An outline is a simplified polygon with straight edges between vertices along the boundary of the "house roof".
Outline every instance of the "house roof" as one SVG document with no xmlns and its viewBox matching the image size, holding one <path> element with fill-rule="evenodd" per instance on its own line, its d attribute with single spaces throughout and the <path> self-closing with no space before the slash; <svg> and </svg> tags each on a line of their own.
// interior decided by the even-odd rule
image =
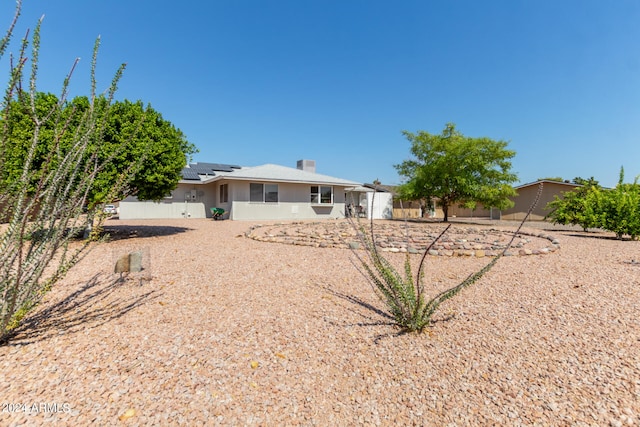
<svg viewBox="0 0 640 427">
<path fill-rule="evenodd" d="M 192 163 L 183 168 L 181 172 L 183 180 L 194 181 L 202 181 L 201 176 L 207 177 L 212 176 L 216 176 L 218 172 L 231 172 L 235 169 L 242 168 L 237 165 L 233 165 L 214 163 L 202 163 Z"/>
<path fill-rule="evenodd" d="M 540 184 L 540 183 L 545 184 L 547 183 L 552 184 L 563 185 L 568 186 L 573 188 L 577 187 L 581 187 L 583 185 L 578 184 L 552 180 L 539 180 L 537 181 L 520 185 L 516 187 L 513 188 L 518 189 L 519 189 L 532 186 L 536 186 Z"/>
<path fill-rule="evenodd" d="M 183 180 L 191 182 L 198 180 L 202 183 L 210 182 L 216 180 L 223 179 L 280 182 L 286 182 L 316 184 L 323 184 L 349 186 L 355 186 L 360 185 L 360 183 L 330 176 L 288 167 L 272 164 L 268 164 L 252 167 L 242 167 L 234 165 L 225 165 L 204 163 L 190 165 L 182 170 Z"/>
</svg>

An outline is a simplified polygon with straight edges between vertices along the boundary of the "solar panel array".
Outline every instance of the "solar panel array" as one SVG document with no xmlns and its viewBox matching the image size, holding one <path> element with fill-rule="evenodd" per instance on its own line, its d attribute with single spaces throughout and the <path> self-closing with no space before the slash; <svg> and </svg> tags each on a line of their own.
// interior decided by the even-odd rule
<svg viewBox="0 0 640 427">
<path fill-rule="evenodd" d="M 181 174 L 182 172 L 182 178 L 186 180 L 200 180 L 199 176 L 197 172 L 189 168 L 183 168 Z"/>
<path fill-rule="evenodd" d="M 194 163 L 189 165 L 189 167 L 183 168 L 182 173 L 183 179 L 188 180 L 200 180 L 200 175 L 211 176 L 216 176 L 216 171 L 225 172 L 231 172 L 235 169 L 239 169 L 241 167 L 237 165 L 232 165 L 213 163 Z"/>
</svg>

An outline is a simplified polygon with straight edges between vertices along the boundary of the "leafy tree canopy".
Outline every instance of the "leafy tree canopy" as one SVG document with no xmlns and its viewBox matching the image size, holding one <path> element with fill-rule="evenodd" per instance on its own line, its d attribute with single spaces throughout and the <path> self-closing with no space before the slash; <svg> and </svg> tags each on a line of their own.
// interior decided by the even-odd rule
<svg viewBox="0 0 640 427">
<path fill-rule="evenodd" d="M 581 180 L 582 186 L 577 188 L 572 191 L 564 193 L 562 197 L 555 196 L 554 200 L 548 203 L 547 208 L 552 211 L 546 216 L 554 223 L 580 225 L 585 231 L 590 228 L 598 228 L 614 232 L 619 239 L 628 234 L 632 239 L 636 239 L 640 234 L 640 186 L 637 179 L 632 183 L 624 183 L 624 169 L 621 168 L 618 185 L 612 189 L 602 188 L 595 179 Z M 578 178 L 574 181 L 578 184 Z"/>
<path fill-rule="evenodd" d="M 599 182 L 592 177 L 591 177 L 587 179 L 581 177 L 577 177 L 573 179 L 573 183 L 580 185 L 587 186 L 599 186 Z"/>
<path fill-rule="evenodd" d="M 137 170 L 130 171 L 126 189 L 115 197 L 119 200 L 133 194 L 142 200 L 160 200 L 173 190 L 181 176 L 181 171 L 190 156 L 198 150 L 188 142 L 184 134 L 149 105 L 145 106 L 141 101 L 134 102 L 126 101 L 116 102 L 112 106 L 103 135 L 108 149 L 102 153 L 103 160 L 112 157 L 97 179 L 92 198 L 96 202 L 105 202 L 104 197 L 108 194 L 111 184 L 116 181 L 121 173 L 126 170 L 139 159 L 143 158 L 141 165 Z"/>
<path fill-rule="evenodd" d="M 94 206 L 98 204 L 122 199 L 132 194 L 143 200 L 160 200 L 175 188 L 188 158 L 197 151 L 194 145 L 188 142 L 184 134 L 149 105 L 145 106 L 141 101 L 133 102 L 125 100 L 112 102 L 107 120 L 99 121 L 101 128 L 96 130 L 95 137 L 100 138 L 100 149 L 97 162 L 103 165 L 99 170 L 89 194 L 89 205 Z M 34 162 L 36 172 L 32 178 L 34 183 L 38 181 L 40 170 L 36 165 L 47 164 L 49 152 L 67 150 L 78 136 L 68 132 L 57 134 L 54 129 L 77 128 L 91 108 L 106 109 L 107 99 L 100 98 L 91 106 L 87 97 L 77 97 L 57 109 L 50 108 L 60 101 L 53 94 L 37 93 L 33 98 L 37 111 L 42 113 L 39 118 L 43 124 L 39 129 L 39 143 Z M 5 161 L 0 173 L 0 186 L 6 186 L 19 179 L 31 140 L 34 136 L 35 123 L 29 112 L 29 98 L 21 93 L 17 98 L 11 101 L 3 125 L 9 142 L 2 148 L 9 152 L 2 157 Z M 56 116 L 46 115 L 47 111 L 58 111 Z"/>
<path fill-rule="evenodd" d="M 437 135 L 422 131 L 415 134 L 404 130 L 403 134 L 411 143 L 411 153 L 413 158 L 395 166 L 399 174 L 409 180 L 401 186 L 400 192 L 402 197 L 408 199 L 426 199 L 437 198 L 444 212 L 444 220 L 448 222 L 448 207 L 453 204 L 465 205 L 471 207 L 476 203 L 503 209 L 513 206 L 513 202 L 508 198 L 517 195 L 511 184 L 517 181 L 517 176 L 512 172 L 510 159 L 515 156 L 515 152 L 507 149 L 507 142 L 494 140 L 484 137 L 477 138 L 467 137 L 457 131 L 454 124 L 448 123 L 441 134 Z"/>
<path fill-rule="evenodd" d="M 547 177 L 543 178 L 538 178 L 538 181 L 548 181 L 561 182 L 565 182 L 565 180 L 561 177 Z"/>
</svg>

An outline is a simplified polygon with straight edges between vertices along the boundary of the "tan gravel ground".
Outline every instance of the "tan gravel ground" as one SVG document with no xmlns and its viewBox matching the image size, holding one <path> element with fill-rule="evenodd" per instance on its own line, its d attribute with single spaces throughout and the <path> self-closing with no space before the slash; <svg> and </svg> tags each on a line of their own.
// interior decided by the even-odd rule
<svg viewBox="0 0 640 427">
<path fill-rule="evenodd" d="M 363 278 L 355 271 L 350 250 L 258 242 L 243 236 L 253 223 L 203 220 L 107 221 L 114 240 L 99 245 L 52 291 L 30 319 L 29 327 L 0 349 L 0 425 L 163 425 L 311 425 L 334 426 L 363 425 L 422 425 L 426 426 L 505 425 L 595 426 L 640 425 L 640 263 L 640 242 L 616 241 L 610 235 L 572 231 L 552 231 L 561 242 L 561 250 L 546 255 L 504 257 L 483 279 L 443 305 L 432 328 L 425 334 L 400 334 L 378 310 L 382 307 Z M 437 288 L 456 283 L 487 262 L 488 258 L 462 257 L 428 257 L 427 280 Z M 117 256 L 135 250 L 143 251 L 146 270 L 119 283 L 112 272 Z"/>
</svg>

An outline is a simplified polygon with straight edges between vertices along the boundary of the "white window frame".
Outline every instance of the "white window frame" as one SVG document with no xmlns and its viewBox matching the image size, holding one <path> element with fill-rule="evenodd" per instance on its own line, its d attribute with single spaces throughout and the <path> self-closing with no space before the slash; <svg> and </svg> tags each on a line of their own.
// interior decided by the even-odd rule
<svg viewBox="0 0 640 427">
<path fill-rule="evenodd" d="M 266 203 L 275 204 L 279 202 L 279 188 L 278 184 L 266 183 L 250 183 L 250 192 L 249 203 Z M 252 196 L 251 191 L 251 187 L 258 185 L 262 187 L 262 200 L 252 200 L 251 197 Z M 267 200 L 267 195 L 271 193 L 275 193 L 276 200 Z M 276 191 L 269 191 L 267 190 L 273 190 L 274 186 Z M 271 189 L 267 187 L 272 187 Z"/>
<path fill-rule="evenodd" d="M 334 201 L 334 192 L 333 186 L 319 185 L 315 185 L 310 187 L 310 200 L 312 205 L 322 205 L 324 206 L 329 205 L 333 205 Z M 322 196 L 323 192 L 323 189 L 330 189 L 330 201 L 324 201 Z"/>
</svg>

